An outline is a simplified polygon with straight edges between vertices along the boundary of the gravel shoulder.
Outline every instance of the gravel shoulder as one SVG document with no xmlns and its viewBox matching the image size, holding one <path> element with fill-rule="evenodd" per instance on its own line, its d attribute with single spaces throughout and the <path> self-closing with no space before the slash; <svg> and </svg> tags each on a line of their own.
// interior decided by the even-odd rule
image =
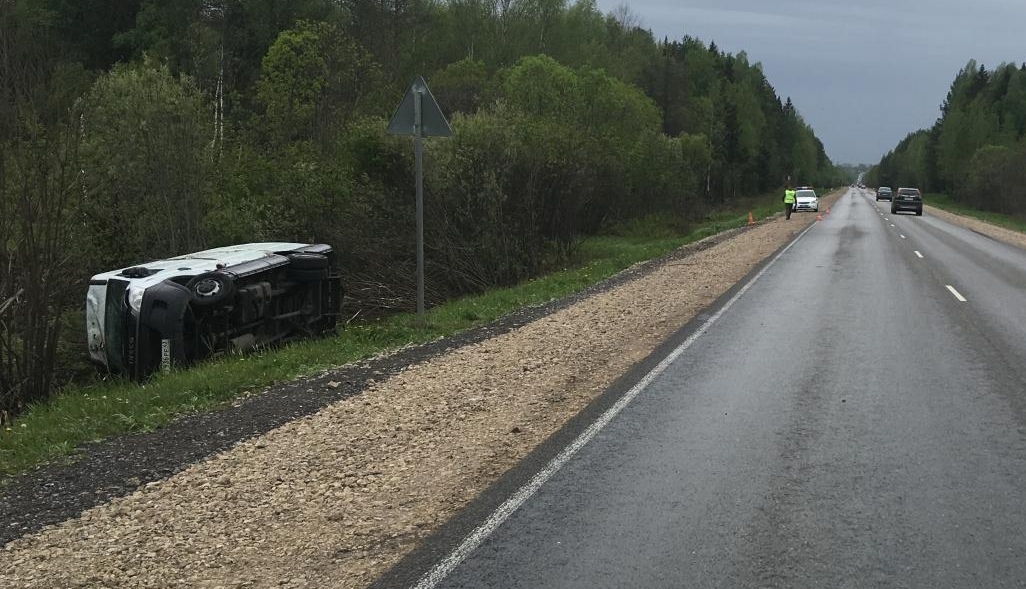
<svg viewBox="0 0 1026 589">
<path fill-rule="evenodd" d="M 81 514 L 40 529 L 28 522 L 27 533 L 0 548 L 0 587 L 366 587 L 454 516 L 602 394 L 619 378 L 815 219 L 808 214 L 787 221 L 778 216 L 747 229 L 731 232 L 631 271 L 579 297 L 436 346 L 340 384 L 349 367 L 292 385 L 297 392 L 326 397 L 262 427 L 231 435 L 188 456 L 207 456 L 191 465 L 170 463 L 144 480 L 133 480 L 74 511 Z"/>
<path fill-rule="evenodd" d="M 953 213 L 927 205 L 923 207 L 926 213 L 951 223 L 960 225 L 976 232 L 1011 245 L 1026 249 L 1026 234 L 994 225 L 969 217 Z"/>
</svg>

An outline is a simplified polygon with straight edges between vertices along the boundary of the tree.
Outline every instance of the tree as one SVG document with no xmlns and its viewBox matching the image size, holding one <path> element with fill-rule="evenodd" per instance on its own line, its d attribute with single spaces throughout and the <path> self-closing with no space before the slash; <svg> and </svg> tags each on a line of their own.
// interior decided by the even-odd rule
<svg viewBox="0 0 1026 589">
<path fill-rule="evenodd" d="M 128 58 L 131 52 L 119 41 L 122 34 L 132 29 L 140 9 L 141 0 L 94 0 L 88 3 L 75 0 L 30 0 L 30 3 L 42 3 L 53 15 L 52 21 L 53 30 L 65 47 L 65 59 L 80 62 L 86 69 L 103 71 Z"/>
<path fill-rule="evenodd" d="M 472 114 L 485 102 L 490 81 L 485 63 L 468 57 L 447 66 L 432 77 L 431 83 L 432 91 L 444 113 L 449 116 L 457 112 Z"/>
<path fill-rule="evenodd" d="M 46 130 L 28 121 L 17 139 L 0 143 L 0 297 L 0 424 L 5 423 L 28 404 L 46 399 L 58 383 L 57 369 L 68 361 L 57 356 L 64 323 L 63 314 L 81 279 L 75 271 L 82 259 L 74 241 L 76 225 L 73 213 L 79 196 L 76 139 L 67 127 Z"/>
<path fill-rule="evenodd" d="M 345 128 L 346 122 L 363 114 L 384 114 L 381 100 L 376 99 L 381 87 L 380 73 L 369 55 L 355 44 L 338 25 L 303 21 L 294 29 L 282 32 L 264 59 L 257 94 L 265 108 L 267 124 L 277 141 L 312 140 L 325 144 Z"/>
<path fill-rule="evenodd" d="M 121 266 L 155 257 L 160 258 L 195 250 L 204 243 L 201 226 L 209 167 L 211 135 L 201 95 L 189 78 L 172 76 L 166 67 L 155 68 L 119 66 L 97 81 L 83 102 L 81 109 L 83 190 L 86 198 L 83 213 L 91 238 L 89 242 L 98 269 Z"/>
<path fill-rule="evenodd" d="M 76 221 L 84 274 L 202 247 L 244 240 L 327 241 L 337 248 L 347 279 L 347 303 L 365 312 L 409 308 L 414 290 L 402 271 L 412 267 L 412 165 L 408 141 L 384 134 L 385 121 L 414 73 L 426 76 L 456 129 L 453 139 L 429 143 L 427 188 L 428 241 L 428 298 L 433 302 L 498 284 L 510 284 L 571 260 L 582 237 L 650 213 L 686 223 L 728 198 L 778 189 L 789 173 L 795 182 L 820 183 L 835 173 L 820 142 L 789 100 L 783 104 L 757 64 L 690 37 L 657 43 L 626 6 L 604 15 L 593 0 L 180 0 L 111 0 L 85 4 L 62 0 L 0 1 L 0 147 L 23 146 L 19 157 L 7 156 L 7 211 L 18 211 L 13 194 L 32 194 L 38 203 L 49 192 L 21 190 L 26 178 L 58 178 L 56 163 L 31 173 L 27 146 L 71 129 L 80 149 L 70 166 L 75 192 L 54 191 L 83 199 L 82 207 L 59 215 Z M 1026 89 L 1021 72 L 971 66 L 952 98 L 952 113 L 971 113 L 986 126 L 974 145 L 1006 144 L 1021 133 L 1026 117 L 1017 99 Z M 922 152 L 942 155 L 950 127 L 931 134 Z M 56 162 L 61 143 L 49 138 L 47 157 L 36 151 L 38 161 Z M 917 157 L 894 156 L 887 165 L 912 166 Z M 78 21 L 97 26 L 72 31 Z M 39 309 L 57 309 L 51 297 Z"/>
</svg>

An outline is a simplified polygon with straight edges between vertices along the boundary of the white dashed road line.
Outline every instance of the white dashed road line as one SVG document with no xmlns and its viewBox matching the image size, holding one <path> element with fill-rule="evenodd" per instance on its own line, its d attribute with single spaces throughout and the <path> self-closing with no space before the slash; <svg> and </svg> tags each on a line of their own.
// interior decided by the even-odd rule
<svg viewBox="0 0 1026 589">
<path fill-rule="evenodd" d="M 914 251 L 915 255 L 921 259 L 925 258 L 924 257 L 923 254 L 922 254 L 918 251 Z"/>
<path fill-rule="evenodd" d="M 961 302 L 967 302 L 967 299 L 960 294 L 954 287 L 950 285 L 946 285 L 946 287 L 952 294 L 955 298 Z"/>
<path fill-rule="evenodd" d="M 900 237 L 903 239 L 907 239 L 905 235 L 901 234 L 900 233 Z"/>
</svg>

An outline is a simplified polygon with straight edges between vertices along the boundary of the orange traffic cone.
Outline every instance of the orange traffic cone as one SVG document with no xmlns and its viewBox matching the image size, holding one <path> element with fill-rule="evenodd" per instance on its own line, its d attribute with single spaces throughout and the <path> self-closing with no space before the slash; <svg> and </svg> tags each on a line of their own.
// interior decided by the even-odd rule
<svg viewBox="0 0 1026 589">
<path fill-rule="evenodd" d="M 823 215 L 821 214 L 817 214 L 816 220 L 818 221 L 822 221 L 823 219 Z"/>
<path fill-rule="evenodd" d="M 754 225 L 755 223 L 752 212 L 750 210 L 748 217 L 747 225 Z"/>
</svg>

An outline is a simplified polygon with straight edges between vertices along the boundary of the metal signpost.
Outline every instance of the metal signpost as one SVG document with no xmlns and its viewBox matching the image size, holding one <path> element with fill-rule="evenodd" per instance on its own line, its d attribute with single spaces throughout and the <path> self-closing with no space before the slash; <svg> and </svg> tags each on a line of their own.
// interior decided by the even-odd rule
<svg viewBox="0 0 1026 589">
<path fill-rule="evenodd" d="M 451 129 L 423 78 L 417 75 L 388 124 L 387 133 L 394 135 L 414 135 L 414 143 L 416 174 L 417 271 L 417 317 L 422 319 L 424 312 L 424 280 L 423 159 L 422 138 L 430 136 L 448 137 L 452 134 Z"/>
</svg>

